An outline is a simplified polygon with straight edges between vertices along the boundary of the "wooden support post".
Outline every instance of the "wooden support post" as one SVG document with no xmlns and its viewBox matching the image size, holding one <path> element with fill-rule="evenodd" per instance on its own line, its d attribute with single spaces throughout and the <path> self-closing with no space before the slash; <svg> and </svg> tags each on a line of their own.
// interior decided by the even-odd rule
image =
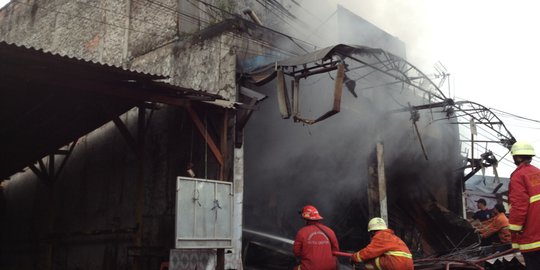
<svg viewBox="0 0 540 270">
<path fill-rule="evenodd" d="M 224 164 L 223 157 L 220 151 L 214 141 L 209 135 L 202 122 L 195 111 L 194 112 L 193 108 L 189 105 L 185 107 L 198 130 L 201 134 L 210 148 L 216 159 L 220 165 L 221 166 L 225 165 Z"/>
<path fill-rule="evenodd" d="M 111 119 L 120 132 L 134 153 L 137 155 L 138 148 L 136 139 L 133 137 L 126 126 L 118 116 L 116 116 Z"/>
<path fill-rule="evenodd" d="M 381 143 L 377 143 L 377 165 L 378 185 L 379 195 L 380 213 L 380 217 L 385 220 L 388 225 L 388 214 L 387 205 L 386 182 L 385 174 L 384 155 L 384 145 Z"/>
<path fill-rule="evenodd" d="M 145 196 L 144 179 L 145 167 L 144 158 L 145 134 L 146 112 L 144 106 L 138 107 L 138 111 L 137 144 L 137 165 L 138 173 L 137 171 L 136 194 L 135 217 L 137 225 L 137 231 L 135 236 L 134 243 L 135 247 L 140 248 L 143 246 L 143 238 L 144 230 L 143 217 L 145 201 L 144 200 Z M 134 269 L 140 269 L 142 265 L 141 257 L 139 257 L 134 259 Z M 142 252 L 142 248 L 140 251 Z"/>
<path fill-rule="evenodd" d="M 229 131 L 228 124 L 228 119 L 229 115 L 227 109 L 224 110 L 224 111 L 222 133 L 220 146 L 223 159 L 223 164 L 221 165 L 219 178 L 223 181 L 227 180 L 226 172 L 228 165 L 227 167 L 228 161 L 227 163 L 228 149 L 228 129 Z"/>
<path fill-rule="evenodd" d="M 235 130 L 234 134 L 235 138 L 234 141 L 236 149 L 237 148 L 241 148 L 244 140 L 244 128 L 252 114 L 254 110 L 255 109 L 238 109 L 236 112 Z M 246 103 L 249 107 L 253 107 L 255 106 L 257 102 L 257 98 L 252 98 Z"/>
<path fill-rule="evenodd" d="M 372 164 L 369 168 L 369 174 L 367 187 L 368 199 L 368 213 L 370 218 L 377 217 L 381 216 L 380 215 L 379 199 L 378 186 L 378 181 L 376 168 L 376 164 Z"/>
<path fill-rule="evenodd" d="M 219 248 L 218 250 L 217 248 L 217 256 L 216 270 L 224 270 L 225 268 L 225 255 L 224 250 L 223 248 Z"/>
<path fill-rule="evenodd" d="M 386 188 L 385 167 L 384 162 L 384 147 L 382 143 L 377 143 L 376 148 L 376 160 L 373 160 L 373 164 L 369 168 L 368 189 L 367 187 L 368 195 L 368 211 L 371 218 L 375 217 L 379 217 L 383 218 L 387 223 L 388 221 L 387 203 Z"/>
</svg>

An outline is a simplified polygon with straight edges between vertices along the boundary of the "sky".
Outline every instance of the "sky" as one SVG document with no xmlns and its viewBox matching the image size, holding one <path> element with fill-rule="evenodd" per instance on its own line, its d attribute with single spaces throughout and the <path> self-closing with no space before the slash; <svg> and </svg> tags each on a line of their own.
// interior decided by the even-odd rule
<svg viewBox="0 0 540 270">
<path fill-rule="evenodd" d="M 443 89 L 451 98 L 470 100 L 491 108 L 535 120 L 540 120 L 536 109 L 539 101 L 535 96 L 540 87 L 537 81 L 540 59 L 540 39 L 536 36 L 540 24 L 540 1 L 532 0 L 517 0 L 513 1 L 489 0 L 335 0 L 340 4 L 404 42 L 407 48 L 407 60 L 427 74 L 435 73 L 433 66 L 436 62 L 442 63 L 450 74 L 449 80 L 451 86 Z M 505 117 L 499 116 L 516 139 L 531 142 L 540 153 L 540 122 L 518 120 L 514 117 Z M 503 175 L 509 175 L 514 168 L 509 159 L 499 167 Z M 10 1 L 0 0 L 0 7 Z"/>
</svg>

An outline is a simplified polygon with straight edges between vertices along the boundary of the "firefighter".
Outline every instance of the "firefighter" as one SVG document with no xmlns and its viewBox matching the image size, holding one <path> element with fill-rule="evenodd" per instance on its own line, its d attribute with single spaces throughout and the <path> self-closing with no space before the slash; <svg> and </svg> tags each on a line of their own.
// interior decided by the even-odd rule
<svg viewBox="0 0 540 270">
<path fill-rule="evenodd" d="M 493 216 L 486 225 L 480 231 L 482 239 L 487 239 L 497 234 L 498 238 L 492 241 L 497 242 L 504 245 L 496 249 L 498 251 L 503 251 L 510 248 L 511 240 L 511 234 L 508 228 L 509 224 L 508 218 L 506 217 L 505 212 L 506 212 L 504 206 L 499 203 L 494 206 L 493 211 Z"/>
<path fill-rule="evenodd" d="M 370 220 L 368 224 L 368 231 L 371 236 L 371 242 L 363 249 L 355 253 L 351 256 L 351 260 L 357 263 L 364 263 L 366 269 L 389 270 L 410 270 L 414 269 L 412 255 L 405 243 L 398 237 L 394 234 L 393 230 L 389 229 L 382 218 L 377 217 Z"/>
<path fill-rule="evenodd" d="M 294 241 L 293 250 L 294 255 L 300 259 L 300 264 L 293 269 L 297 270 L 337 270 L 337 259 L 333 254 L 334 251 L 339 251 L 339 246 L 334 231 L 320 222 L 323 218 L 315 207 L 311 205 L 306 205 L 300 212 L 301 216 L 306 222 L 305 226 L 299 230 Z"/>
<path fill-rule="evenodd" d="M 510 205 L 509 228 L 512 234 L 512 247 L 520 250 L 525 260 L 526 265 L 526 269 L 540 269 L 540 169 L 530 164 L 534 155 L 535 157 L 535 151 L 531 144 L 523 142 L 515 142 L 511 148 L 511 153 L 517 167 L 511 175 L 509 186 L 509 201 Z"/>
</svg>

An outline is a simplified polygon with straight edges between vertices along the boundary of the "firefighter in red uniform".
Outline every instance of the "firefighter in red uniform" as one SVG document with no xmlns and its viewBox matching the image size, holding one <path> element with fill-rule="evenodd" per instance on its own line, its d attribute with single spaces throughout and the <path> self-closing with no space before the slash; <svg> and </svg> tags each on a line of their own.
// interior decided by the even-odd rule
<svg viewBox="0 0 540 270">
<path fill-rule="evenodd" d="M 394 234 L 393 230 L 387 228 L 385 221 L 381 218 L 376 217 L 370 220 L 368 224 L 368 232 L 370 232 L 372 238 L 370 243 L 363 249 L 353 254 L 350 258 L 356 263 L 364 263 L 366 269 L 389 270 L 414 270 L 412 255 L 404 242 Z"/>
<path fill-rule="evenodd" d="M 517 167 L 510 177 L 509 190 L 509 200 L 510 206 L 509 223 L 509 228 L 512 233 L 512 247 L 520 250 L 525 260 L 526 265 L 526 269 L 540 269 L 540 169 L 530 164 L 533 156 L 535 156 L 534 148 L 530 144 L 523 142 L 517 142 L 512 145 L 511 151 L 514 161 Z"/>
<path fill-rule="evenodd" d="M 293 251 L 295 256 L 300 258 L 301 263 L 293 269 L 298 270 L 337 270 L 337 258 L 331 253 L 334 251 L 339 251 L 339 247 L 337 239 L 332 229 L 324 225 L 320 222 L 323 218 L 315 207 L 307 204 L 300 213 L 303 219 L 306 220 L 306 225 L 299 230 L 294 241 Z"/>
</svg>

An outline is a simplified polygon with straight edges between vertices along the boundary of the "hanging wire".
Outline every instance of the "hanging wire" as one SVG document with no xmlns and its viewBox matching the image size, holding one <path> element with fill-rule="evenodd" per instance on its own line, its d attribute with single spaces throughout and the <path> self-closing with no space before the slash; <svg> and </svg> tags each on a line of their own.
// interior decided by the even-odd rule
<svg viewBox="0 0 540 270">
<path fill-rule="evenodd" d="M 171 39 L 172 35 L 160 34 L 163 31 L 148 31 L 142 30 L 132 27 L 125 27 L 125 26 L 107 22 L 103 20 L 91 18 L 67 12 L 61 11 L 55 8 L 39 6 L 37 8 L 43 10 L 46 14 L 55 13 L 65 15 L 71 18 L 78 18 L 84 21 L 89 21 L 118 28 L 152 36 L 161 37 L 167 39 Z M 116 11 L 87 4 L 80 2 L 82 4 L 116 14 L 120 16 L 140 21 L 147 24 L 151 24 L 158 27 L 161 25 L 140 18 L 135 16 L 128 16 L 124 13 L 120 13 Z M 184 17 L 184 18 L 191 19 L 192 22 L 206 22 L 203 20 L 185 13 L 174 10 L 168 10 Z M 160 10 L 167 10 L 168 7 L 154 1 L 148 0 L 149 1 L 146 6 L 155 10 L 159 7 L 163 8 Z M 217 45 L 212 45 L 206 44 L 207 47 L 220 50 L 229 51 L 228 46 L 218 46 L 221 45 L 228 45 L 221 41 L 216 41 Z M 278 48 L 269 44 L 266 44 L 267 47 L 274 49 L 288 56 L 297 55 L 292 51 Z M 73 20 L 69 22 L 84 28 L 89 27 L 80 22 L 81 20 Z M 240 39 L 251 40 L 247 37 L 243 36 L 231 32 L 232 35 Z M 33 5 L 16 0 L 13 0 L 14 3 L 18 3 L 31 8 Z M 252 49 L 251 54 L 260 54 L 258 50 Z M 167 28 L 169 31 L 173 29 Z M 148 4 L 154 4 L 154 6 Z"/>
<path fill-rule="evenodd" d="M 510 113 L 500 110 L 494 108 L 490 108 L 491 110 L 496 111 L 503 114 L 513 117 L 516 119 L 524 120 L 540 124 L 540 120 L 536 120 L 534 119 L 528 118 L 514 114 Z"/>
<path fill-rule="evenodd" d="M 191 136 L 190 141 L 191 141 L 190 148 L 190 155 L 189 160 L 190 158 L 190 163 L 193 163 L 193 156 L 194 140 L 194 132 L 195 126 L 192 126 L 191 132 Z"/>
</svg>

